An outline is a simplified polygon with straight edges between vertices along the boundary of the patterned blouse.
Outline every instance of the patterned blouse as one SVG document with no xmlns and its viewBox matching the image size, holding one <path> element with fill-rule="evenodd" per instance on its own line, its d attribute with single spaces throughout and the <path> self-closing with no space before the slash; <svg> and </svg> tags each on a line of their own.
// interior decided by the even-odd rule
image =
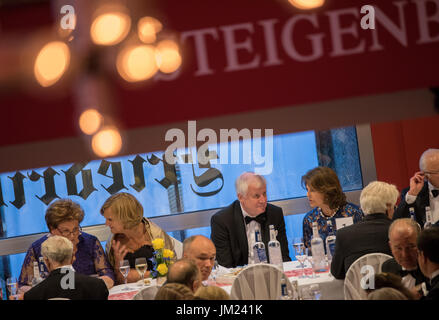
<svg viewBox="0 0 439 320">
<path fill-rule="evenodd" d="M 322 211 L 321 208 L 317 207 L 314 208 L 306 214 L 303 220 L 303 240 L 306 247 L 310 249 L 312 244 L 310 242 L 313 234 L 312 227 L 313 222 L 317 222 L 319 234 L 325 244 L 326 237 L 328 236 L 328 232 L 327 221 L 331 220 L 333 232 L 336 236 L 336 219 L 339 218 L 352 217 L 354 224 L 363 220 L 364 215 L 361 209 L 356 205 L 351 203 L 347 203 L 344 207 L 339 208 L 335 214 L 331 217 L 325 216 Z"/>
<path fill-rule="evenodd" d="M 75 255 L 75 261 L 73 262 L 73 266 L 76 272 L 86 275 L 90 275 L 107 276 L 114 281 L 115 279 L 114 273 L 112 268 L 108 261 L 100 242 L 95 236 L 83 232 L 79 236 L 79 241 L 77 245 L 77 251 Z M 31 286 L 33 275 L 33 262 L 38 261 L 41 256 L 41 244 L 47 239 L 49 235 L 46 235 L 34 242 L 28 250 L 24 260 L 19 280 L 19 287 L 24 286 Z M 48 272 L 47 267 L 44 265 L 45 272 Z"/>
</svg>

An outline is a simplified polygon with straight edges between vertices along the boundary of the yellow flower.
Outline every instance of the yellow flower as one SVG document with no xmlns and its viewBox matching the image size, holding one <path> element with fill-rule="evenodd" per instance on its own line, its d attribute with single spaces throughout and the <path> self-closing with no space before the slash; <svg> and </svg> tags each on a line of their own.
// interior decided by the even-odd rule
<svg viewBox="0 0 439 320">
<path fill-rule="evenodd" d="M 161 238 L 157 238 L 152 241 L 153 247 L 155 250 L 159 250 L 163 248 L 164 246 L 164 240 Z"/>
<path fill-rule="evenodd" d="M 163 276 L 167 274 L 168 270 L 168 268 L 165 263 L 162 263 L 157 266 L 157 270 L 160 274 L 161 275 Z"/>
<path fill-rule="evenodd" d="M 171 260 L 174 256 L 174 252 L 173 251 L 168 249 L 164 249 L 163 253 L 163 257 L 166 258 L 170 258 Z"/>
</svg>

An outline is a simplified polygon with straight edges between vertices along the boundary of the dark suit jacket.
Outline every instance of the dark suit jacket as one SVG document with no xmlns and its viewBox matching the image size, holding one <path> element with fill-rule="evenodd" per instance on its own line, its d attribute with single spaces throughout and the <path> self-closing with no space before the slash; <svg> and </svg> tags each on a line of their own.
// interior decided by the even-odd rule
<svg viewBox="0 0 439 320">
<path fill-rule="evenodd" d="M 401 200 L 399 205 L 394 213 L 393 220 L 401 218 L 410 218 L 409 208 L 413 207 L 415 211 L 415 218 L 422 228 L 423 227 L 426 219 L 425 207 L 429 205 L 429 195 L 428 182 L 425 182 L 423 187 L 419 193 L 414 203 L 409 205 L 405 200 L 406 195 L 409 189 L 409 188 L 404 189 L 401 193 Z"/>
<path fill-rule="evenodd" d="M 229 206 L 214 214 L 211 219 L 211 238 L 216 248 L 216 255 L 218 263 L 223 266 L 229 268 L 248 264 L 248 244 L 245 223 L 239 201 L 237 199 Z M 271 204 L 267 204 L 266 212 L 267 214 L 267 219 L 263 227 L 261 225 L 262 235 L 262 239 L 266 248 L 268 258 L 269 225 L 273 225 L 278 232 L 277 239 L 280 243 L 283 261 L 290 261 L 284 218 L 282 209 Z"/>
<path fill-rule="evenodd" d="M 347 271 L 350 266 L 355 260 L 364 255 L 371 253 L 382 253 L 391 255 L 391 251 L 388 242 L 388 230 L 392 221 L 384 214 L 367 214 L 361 222 L 345 227 L 337 231 L 336 239 L 335 250 L 331 265 L 331 272 L 334 277 L 338 279 L 344 279 Z"/>
<path fill-rule="evenodd" d="M 398 264 L 394 258 L 393 258 L 384 262 L 382 266 L 382 272 L 392 273 L 402 277 L 402 269 L 401 265 Z M 429 279 L 423 275 L 423 274 L 419 268 L 415 270 L 413 275 L 416 280 L 415 285 L 418 285 L 424 282 L 425 282 L 427 286 L 429 282 Z"/>
<path fill-rule="evenodd" d="M 426 300 L 439 300 L 439 276 L 437 276 L 431 280 L 431 287 L 430 287 L 428 295 L 423 298 Z"/>
<path fill-rule="evenodd" d="M 107 300 L 109 293 L 104 281 L 100 279 L 80 274 L 69 270 L 74 276 L 74 289 L 63 289 L 61 285 L 63 277 L 67 276 L 67 273 L 61 273 L 61 268 L 53 270 L 46 279 L 28 291 L 24 295 L 24 300 L 47 300 L 51 298 L 67 298 L 73 300 Z M 62 283 L 69 285 L 70 283 L 66 281 L 66 277 Z"/>
</svg>

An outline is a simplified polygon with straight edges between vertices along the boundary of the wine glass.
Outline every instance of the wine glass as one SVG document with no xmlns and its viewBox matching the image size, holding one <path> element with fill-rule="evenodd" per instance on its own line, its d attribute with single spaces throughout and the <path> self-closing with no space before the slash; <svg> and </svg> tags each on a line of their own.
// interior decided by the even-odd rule
<svg viewBox="0 0 439 320">
<path fill-rule="evenodd" d="M 316 278 L 319 276 L 316 276 L 315 271 L 315 263 L 313 259 L 311 252 L 310 254 L 306 256 L 306 260 L 310 263 L 312 271 L 312 275 L 310 275 L 310 278 Z"/>
<path fill-rule="evenodd" d="M 17 299 L 17 280 L 14 276 L 7 278 L 7 285 L 10 296 L 15 300 Z"/>
<path fill-rule="evenodd" d="M 305 278 L 304 272 L 304 262 L 306 259 L 307 253 L 307 249 L 301 239 L 295 239 L 293 245 L 295 253 L 295 256 L 297 260 L 301 265 L 302 272 L 301 276 L 298 277 L 300 278 Z"/>
<path fill-rule="evenodd" d="M 147 263 L 146 258 L 142 257 L 143 258 L 136 258 L 135 261 L 135 267 L 140 276 L 142 281 L 141 282 L 140 286 L 144 286 L 144 275 L 147 268 Z"/>
<path fill-rule="evenodd" d="M 127 285 L 127 278 L 130 271 L 130 265 L 128 260 L 122 260 L 124 261 L 120 261 L 120 264 L 119 269 L 121 273 L 124 277 L 124 279 L 125 287 L 121 290 L 127 291 L 125 290 L 130 290 L 128 286 Z"/>
</svg>

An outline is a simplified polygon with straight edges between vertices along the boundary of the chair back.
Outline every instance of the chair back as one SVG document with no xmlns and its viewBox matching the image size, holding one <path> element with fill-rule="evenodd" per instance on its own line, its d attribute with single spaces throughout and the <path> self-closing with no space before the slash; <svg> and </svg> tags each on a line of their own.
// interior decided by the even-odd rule
<svg viewBox="0 0 439 320">
<path fill-rule="evenodd" d="M 247 267 L 240 272 L 233 282 L 231 292 L 231 299 L 240 300 L 276 300 L 280 298 L 281 292 L 281 279 L 286 277 L 287 289 L 293 292 L 292 285 L 282 270 L 275 266 L 270 264 L 255 264 Z"/>
<path fill-rule="evenodd" d="M 68 298 L 57 297 L 53 298 L 49 298 L 48 300 L 72 300 Z"/>
<path fill-rule="evenodd" d="M 372 254 L 367 254 L 359 258 L 352 263 L 347 272 L 344 283 L 344 296 L 345 300 L 367 300 L 367 294 L 364 287 L 368 285 L 371 285 L 370 281 L 374 281 L 370 267 L 372 267 L 374 274 L 381 273 L 382 268 L 382 264 L 387 260 L 392 258 L 392 256 L 386 254 L 380 253 L 370 253 Z M 366 280 L 369 279 L 369 282 Z"/>
<path fill-rule="evenodd" d="M 154 300 L 156 294 L 159 288 L 158 286 L 150 286 L 142 289 L 137 293 L 133 296 L 132 300 Z"/>
</svg>

